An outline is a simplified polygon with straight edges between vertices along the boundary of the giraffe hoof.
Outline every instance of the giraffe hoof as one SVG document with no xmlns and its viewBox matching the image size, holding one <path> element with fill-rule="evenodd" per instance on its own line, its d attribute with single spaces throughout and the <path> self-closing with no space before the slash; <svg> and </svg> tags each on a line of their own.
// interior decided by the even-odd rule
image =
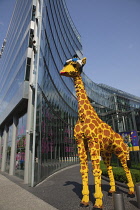
<svg viewBox="0 0 140 210">
<path fill-rule="evenodd" d="M 133 193 L 130 194 L 129 192 L 127 195 L 127 197 L 134 198 L 135 196 L 135 194 Z"/>
<path fill-rule="evenodd" d="M 81 202 L 80 205 L 80 207 L 88 207 L 89 205 L 89 203 L 83 202 Z"/>
</svg>

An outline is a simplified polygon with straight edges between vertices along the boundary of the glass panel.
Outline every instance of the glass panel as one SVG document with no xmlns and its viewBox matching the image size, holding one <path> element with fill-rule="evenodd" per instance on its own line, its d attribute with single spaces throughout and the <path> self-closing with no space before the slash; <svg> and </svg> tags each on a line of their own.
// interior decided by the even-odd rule
<svg viewBox="0 0 140 210">
<path fill-rule="evenodd" d="M 8 135 L 7 148 L 7 152 L 6 165 L 6 172 L 8 172 L 9 174 L 10 164 L 10 160 L 11 152 L 12 138 L 12 126 L 10 126 L 9 129 Z"/>
<path fill-rule="evenodd" d="M 0 152 L 0 167 L 1 169 L 2 160 L 3 148 L 3 133 L 1 139 Z"/>
<path fill-rule="evenodd" d="M 27 114 L 26 114 L 20 118 L 19 119 L 18 127 L 17 132 L 17 142 L 16 159 L 16 165 L 15 172 L 16 176 L 17 176 L 23 179 L 24 177 L 24 172 L 25 158 L 25 154 L 26 138 L 26 128 Z"/>
</svg>

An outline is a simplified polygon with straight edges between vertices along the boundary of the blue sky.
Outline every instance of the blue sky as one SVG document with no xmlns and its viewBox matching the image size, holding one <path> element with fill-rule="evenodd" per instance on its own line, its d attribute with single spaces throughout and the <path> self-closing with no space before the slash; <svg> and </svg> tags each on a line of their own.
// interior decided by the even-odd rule
<svg viewBox="0 0 140 210">
<path fill-rule="evenodd" d="M 87 63 L 84 68 L 85 73 L 96 83 L 102 83 L 116 88 L 135 95 L 140 97 L 140 28 L 140 0 L 66 0 L 67 6 L 69 10 L 71 16 L 74 22 L 76 27 L 81 35 L 81 39 L 83 47 L 83 56 L 87 58 Z M 13 9 L 14 4 L 15 0 L 0 0 L 0 45 L 2 45 L 3 40 L 6 34 L 9 23 Z"/>
<path fill-rule="evenodd" d="M 15 0 L 0 0 L 0 49 L 2 45 L 2 44 L 7 32 L 10 21 L 14 7 Z"/>
<path fill-rule="evenodd" d="M 140 0 L 75 0 L 66 0 L 68 9 L 75 24 L 81 36 L 83 47 L 83 52 L 85 57 L 87 57 L 87 63 L 84 68 L 85 73 L 96 83 L 102 83 L 119 89 L 135 95 L 140 97 Z"/>
</svg>

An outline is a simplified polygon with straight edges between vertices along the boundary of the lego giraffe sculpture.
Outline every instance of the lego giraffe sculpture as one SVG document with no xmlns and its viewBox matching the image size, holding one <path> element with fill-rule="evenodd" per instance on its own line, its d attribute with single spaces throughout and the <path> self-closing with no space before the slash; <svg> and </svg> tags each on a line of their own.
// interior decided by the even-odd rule
<svg viewBox="0 0 140 210">
<path fill-rule="evenodd" d="M 83 197 L 81 202 L 81 206 L 89 206 L 89 199 L 88 176 L 88 172 L 87 153 L 89 150 L 90 154 L 93 168 L 93 172 L 95 183 L 95 194 L 94 192 L 95 202 L 94 209 L 102 209 L 102 199 L 103 195 L 101 189 L 101 178 L 100 159 L 100 155 L 101 155 L 106 165 L 110 181 L 110 188 L 109 193 L 115 192 L 115 183 L 112 168 L 110 165 L 112 152 L 113 154 L 114 152 L 119 159 L 126 173 L 127 179 L 128 180 L 129 194 L 132 195 L 134 194 L 134 186 L 131 175 L 129 168 L 128 170 L 127 162 L 129 154 L 127 146 L 124 142 L 121 136 L 113 131 L 111 127 L 100 119 L 88 99 L 81 76 L 81 68 L 79 63 L 72 61 L 67 65 L 60 71 L 60 75 L 69 77 L 73 78 L 76 91 L 76 94 L 78 102 L 78 120 L 75 126 L 74 131 L 74 136 L 76 140 L 78 149 L 78 153 L 80 161 L 80 170 L 82 177 L 82 183 L 83 187 L 82 192 Z M 83 58 L 81 63 L 86 64 L 86 58 Z"/>
</svg>

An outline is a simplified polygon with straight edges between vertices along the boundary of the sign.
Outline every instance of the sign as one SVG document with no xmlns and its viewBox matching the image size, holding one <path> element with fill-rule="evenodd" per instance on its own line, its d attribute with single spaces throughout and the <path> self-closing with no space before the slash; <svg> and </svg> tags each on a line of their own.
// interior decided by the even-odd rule
<svg viewBox="0 0 140 210">
<path fill-rule="evenodd" d="M 132 131 L 130 132 L 124 132 L 118 133 L 124 138 L 124 142 L 128 144 L 129 148 L 131 146 L 136 147 L 134 146 L 139 146 L 139 141 L 137 131 Z"/>
</svg>

